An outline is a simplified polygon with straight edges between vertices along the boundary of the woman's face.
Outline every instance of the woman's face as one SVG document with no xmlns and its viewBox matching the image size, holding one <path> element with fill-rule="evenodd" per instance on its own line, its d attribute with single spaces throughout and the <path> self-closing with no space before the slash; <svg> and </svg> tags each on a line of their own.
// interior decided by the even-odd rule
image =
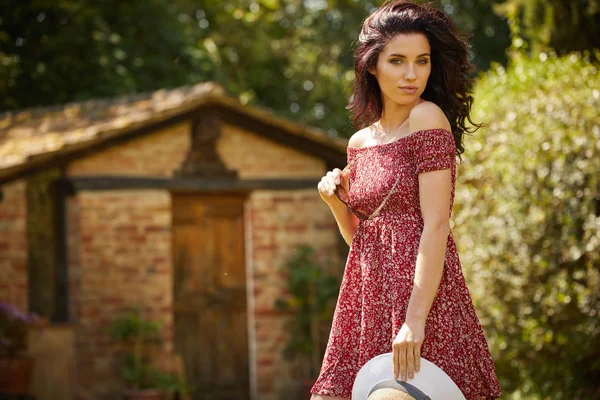
<svg viewBox="0 0 600 400">
<path fill-rule="evenodd" d="M 383 96 L 399 104 L 410 104 L 417 100 L 424 91 L 431 71 L 430 45 L 425 35 L 421 33 L 414 33 L 406 34 L 402 33 L 396 35 L 387 43 L 378 56 L 376 68 L 370 68 L 369 72 L 375 76 L 382 92 Z"/>
</svg>

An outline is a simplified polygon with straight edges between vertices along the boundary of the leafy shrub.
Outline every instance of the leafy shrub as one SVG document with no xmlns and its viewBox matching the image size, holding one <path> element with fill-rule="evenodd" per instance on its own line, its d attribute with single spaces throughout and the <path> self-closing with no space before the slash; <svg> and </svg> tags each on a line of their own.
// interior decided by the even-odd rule
<svg viewBox="0 0 600 400">
<path fill-rule="evenodd" d="M 599 399 L 600 365 L 600 164 L 600 76 L 597 66 L 589 61 L 590 54 L 573 53 L 563 57 L 543 53 L 534 59 L 517 54 L 506 69 L 497 64 L 479 79 L 475 95 L 474 120 L 489 123 L 486 127 L 465 138 L 465 163 L 459 171 L 454 219 L 456 236 L 466 277 L 479 314 L 487 334 L 503 390 L 514 398 Z"/>
<path fill-rule="evenodd" d="M 314 377 L 318 374 L 323 354 L 320 344 L 322 343 L 322 328 L 324 323 L 330 323 L 338 293 L 340 282 L 336 275 L 328 271 L 325 265 L 318 261 L 313 248 L 309 246 L 299 246 L 292 255 L 280 269 L 287 275 L 287 287 L 289 294 L 286 298 L 276 300 L 275 307 L 280 310 L 289 310 L 295 312 L 294 327 L 285 351 L 285 356 L 290 359 L 300 355 L 306 359 L 308 367 L 304 377 Z"/>
<path fill-rule="evenodd" d="M 164 389 L 170 392 L 178 391 L 182 393 L 187 393 L 192 389 L 184 381 L 172 374 L 162 371 L 153 365 L 151 347 L 160 346 L 164 342 L 159 331 L 160 323 L 144 319 L 139 309 L 134 309 L 118 315 L 108 328 L 110 335 L 121 343 L 125 350 L 121 374 L 128 387 L 136 390 L 143 389 Z"/>
</svg>

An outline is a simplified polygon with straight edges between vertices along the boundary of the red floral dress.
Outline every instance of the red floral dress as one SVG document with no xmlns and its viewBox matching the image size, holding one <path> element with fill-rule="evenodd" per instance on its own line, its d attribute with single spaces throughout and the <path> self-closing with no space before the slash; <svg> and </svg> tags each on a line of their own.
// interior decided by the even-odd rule
<svg viewBox="0 0 600 400">
<path fill-rule="evenodd" d="M 456 172 L 456 150 L 453 135 L 445 129 L 432 129 L 414 132 L 393 142 L 373 146 L 347 149 L 349 176 L 349 206 L 371 213 L 379 207 L 401 173 L 400 178 L 387 202 L 375 218 L 360 221 L 352 241 L 334 315 L 331 331 L 320 374 L 311 392 L 317 394 L 350 398 L 354 380 L 360 368 L 373 357 L 392 351 L 392 344 L 404 321 L 412 289 L 416 262 L 423 225 L 419 197 L 418 174 L 432 170 L 451 169 L 452 191 L 448 212 L 450 217 L 454 200 Z M 486 400 L 500 397 L 501 393 L 488 347 L 463 276 L 455 242 L 450 232 L 447 240 L 444 269 L 440 285 L 426 321 L 424 342 L 422 346 L 421 355 L 445 371 L 455 382 L 468 400 Z"/>
</svg>

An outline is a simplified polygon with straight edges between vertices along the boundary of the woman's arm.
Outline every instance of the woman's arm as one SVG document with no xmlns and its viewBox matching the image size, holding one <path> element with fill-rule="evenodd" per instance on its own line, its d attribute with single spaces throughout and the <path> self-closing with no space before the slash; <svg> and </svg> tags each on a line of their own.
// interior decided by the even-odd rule
<svg viewBox="0 0 600 400">
<path fill-rule="evenodd" d="M 425 332 L 425 323 L 439 287 L 443 272 L 447 242 L 450 231 L 450 206 L 452 186 L 452 176 L 450 166 L 454 161 L 454 142 L 451 136 L 436 136 L 434 142 L 426 141 L 427 146 L 418 148 L 418 170 L 419 200 L 424 225 L 419 245 L 412 290 L 404 323 L 393 343 L 394 367 L 394 376 L 400 375 L 400 379 L 405 380 L 420 370 L 420 354 Z M 415 131 L 439 128 L 445 129 L 451 133 L 450 125 L 441 109 L 433 103 L 424 103 L 413 108 L 409 117 L 411 129 Z M 437 163 L 430 164 L 432 154 L 442 157 Z"/>
<path fill-rule="evenodd" d="M 412 290 L 404 323 L 394 342 L 394 375 L 405 381 L 407 377 L 412 379 L 414 372 L 420 371 L 420 358 L 421 346 L 424 339 L 425 323 L 439 286 L 443 271 L 447 241 L 450 230 L 449 223 L 449 209 L 451 185 L 451 173 L 450 169 L 427 172 L 419 175 L 420 197 L 424 227 L 421 235 Z"/>
<path fill-rule="evenodd" d="M 433 302 L 442 277 L 448 236 L 450 232 L 449 211 L 451 184 L 451 169 L 445 169 L 419 174 L 420 200 L 424 226 L 421 236 L 415 271 L 414 284 L 410 299 L 405 322 L 424 324 Z"/>
<path fill-rule="evenodd" d="M 354 235 L 359 224 L 359 220 L 348 208 L 344 203 L 337 198 L 337 196 L 331 195 L 331 201 L 326 200 L 336 220 L 341 234 L 348 245 L 351 246 Z M 334 182 L 334 185 L 341 185 L 348 193 L 349 189 L 349 170 L 347 173 L 345 168 L 344 171 L 335 170 L 332 178 Z M 366 127 L 354 133 L 350 138 L 348 142 L 348 147 L 361 147 L 363 144 L 365 133 L 369 131 Z"/>
<path fill-rule="evenodd" d="M 450 169 L 427 172 L 419 175 L 420 197 L 424 226 L 420 241 L 412 290 L 404 323 L 393 344 L 394 362 L 394 374 L 404 381 L 408 378 L 413 378 L 414 372 L 419 372 L 421 347 L 424 340 L 426 320 L 437 292 L 443 272 L 447 242 L 450 230 L 449 223 L 449 210 L 451 173 Z"/>
<path fill-rule="evenodd" d="M 447 168 L 430 171 L 418 175 L 420 207 L 424 224 L 420 242 L 413 287 L 406 317 L 406 322 L 424 324 L 438 289 L 442 275 L 445 257 L 445 251 L 450 230 L 450 207 L 452 184 L 451 170 Z M 422 129 L 427 129 L 433 126 L 444 127 L 451 132 L 451 127 L 442 110 L 433 103 L 425 103 L 413 109 L 409 118 L 411 127 L 417 130 Z"/>
<path fill-rule="evenodd" d="M 350 247 L 354 235 L 358 225 L 358 219 L 352 214 L 348 208 L 334 193 L 337 185 L 341 185 L 347 192 L 349 189 L 349 174 L 347 170 L 342 171 L 338 168 L 334 168 L 333 170 L 328 172 L 322 178 L 318 185 L 318 190 L 322 199 L 330 208 L 335 218 L 341 233 L 346 242 Z"/>
<path fill-rule="evenodd" d="M 340 201 L 336 199 L 336 200 L 329 204 L 329 206 L 335 218 L 342 236 L 348 245 L 350 246 L 351 244 L 358 225 L 358 220 L 350 211 L 345 204 Z"/>
</svg>

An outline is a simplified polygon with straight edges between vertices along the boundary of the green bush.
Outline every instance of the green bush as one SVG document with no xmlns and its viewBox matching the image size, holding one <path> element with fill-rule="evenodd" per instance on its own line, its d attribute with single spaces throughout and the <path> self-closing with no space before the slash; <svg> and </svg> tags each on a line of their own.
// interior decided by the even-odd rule
<svg viewBox="0 0 600 400">
<path fill-rule="evenodd" d="M 301 244 L 279 269 L 286 274 L 289 294 L 284 298 L 276 300 L 275 307 L 279 310 L 294 311 L 294 326 L 284 353 L 287 359 L 291 359 L 299 355 L 304 357 L 306 369 L 303 376 L 312 378 L 318 375 L 324 351 L 321 347 L 323 341 L 322 332 L 323 324 L 330 325 L 339 289 L 340 281 L 336 275 L 331 272 L 328 263 L 319 261 L 314 248 Z"/>
<path fill-rule="evenodd" d="M 148 320 L 143 317 L 140 309 L 132 309 L 117 316 L 110 325 L 108 331 L 113 338 L 119 340 L 125 351 L 123 355 L 121 374 L 128 388 L 137 390 L 144 389 L 164 389 L 171 393 L 189 393 L 191 388 L 187 383 L 173 374 L 162 371 L 154 366 L 150 348 L 154 346 L 161 346 L 164 342 L 160 334 L 159 328 L 162 323 Z"/>
<path fill-rule="evenodd" d="M 497 64 L 479 78 L 475 95 L 474 120 L 489 124 L 465 139 L 465 163 L 459 170 L 454 218 L 454 228 L 466 277 L 489 341 L 503 390 L 514 399 L 599 399 L 600 365 L 600 141 L 600 76 L 597 65 L 589 62 L 590 54 L 572 54 L 562 57 L 543 53 L 533 59 L 518 54 L 506 69 Z"/>
</svg>

